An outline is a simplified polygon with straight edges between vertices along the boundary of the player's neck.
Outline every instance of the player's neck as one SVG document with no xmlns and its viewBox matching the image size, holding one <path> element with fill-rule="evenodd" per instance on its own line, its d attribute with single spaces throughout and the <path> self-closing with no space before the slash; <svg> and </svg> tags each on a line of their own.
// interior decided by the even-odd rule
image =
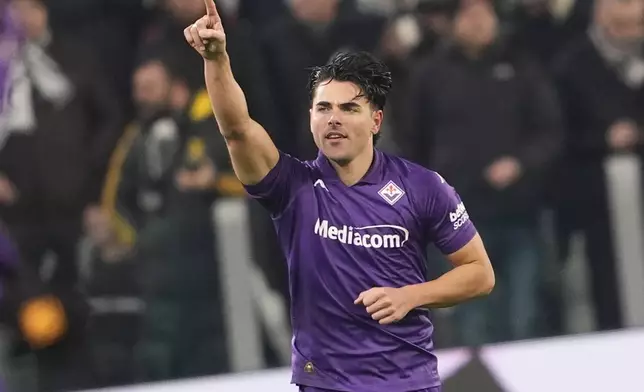
<svg viewBox="0 0 644 392">
<path fill-rule="evenodd" d="M 374 157 L 374 148 L 370 148 L 363 153 L 357 156 L 352 160 L 346 163 L 339 163 L 331 160 L 332 165 L 341 181 L 347 186 L 351 186 L 359 182 L 364 177 L 371 167 Z"/>
</svg>

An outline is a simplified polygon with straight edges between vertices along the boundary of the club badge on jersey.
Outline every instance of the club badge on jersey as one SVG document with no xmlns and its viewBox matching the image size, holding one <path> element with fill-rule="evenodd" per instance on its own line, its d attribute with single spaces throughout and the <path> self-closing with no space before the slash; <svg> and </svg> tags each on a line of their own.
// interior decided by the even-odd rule
<svg viewBox="0 0 644 392">
<path fill-rule="evenodd" d="M 406 194 L 403 190 L 392 181 L 390 181 L 379 191 L 379 195 L 392 206 L 402 198 Z"/>
</svg>

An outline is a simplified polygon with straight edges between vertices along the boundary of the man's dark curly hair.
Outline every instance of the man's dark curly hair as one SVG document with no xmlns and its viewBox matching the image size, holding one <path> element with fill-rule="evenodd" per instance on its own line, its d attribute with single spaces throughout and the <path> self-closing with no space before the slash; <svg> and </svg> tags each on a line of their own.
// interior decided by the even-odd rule
<svg viewBox="0 0 644 392">
<path fill-rule="evenodd" d="M 392 80 L 391 73 L 386 65 L 368 52 L 340 52 L 335 55 L 329 63 L 323 66 L 313 68 L 309 79 L 308 88 L 310 100 L 312 104 L 317 87 L 323 83 L 327 83 L 334 80 L 342 82 L 352 82 L 360 88 L 361 94 L 368 102 L 374 106 L 376 110 L 383 110 L 385 106 L 388 93 L 392 86 Z M 374 146 L 380 136 L 380 132 L 374 136 Z"/>
</svg>

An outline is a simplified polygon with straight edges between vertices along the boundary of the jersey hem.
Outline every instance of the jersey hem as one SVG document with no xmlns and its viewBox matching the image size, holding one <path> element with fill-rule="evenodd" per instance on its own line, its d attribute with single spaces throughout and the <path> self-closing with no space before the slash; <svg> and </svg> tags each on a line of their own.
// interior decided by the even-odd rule
<svg viewBox="0 0 644 392">
<path fill-rule="evenodd" d="M 331 382 L 327 382 L 316 377 L 314 378 L 309 378 L 305 376 L 293 374 L 291 381 L 291 384 L 330 390 L 341 392 L 364 392 L 385 391 L 385 390 L 394 392 L 402 390 L 407 391 L 415 391 L 443 386 L 441 380 L 437 380 L 429 382 L 394 382 L 366 385 L 361 386 L 355 385 L 344 385 Z"/>
</svg>

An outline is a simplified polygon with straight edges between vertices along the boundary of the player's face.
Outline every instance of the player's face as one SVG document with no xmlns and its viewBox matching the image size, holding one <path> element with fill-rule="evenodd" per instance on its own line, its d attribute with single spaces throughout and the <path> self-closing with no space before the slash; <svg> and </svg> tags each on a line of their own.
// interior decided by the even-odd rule
<svg viewBox="0 0 644 392">
<path fill-rule="evenodd" d="M 314 96 L 310 119 L 311 130 L 317 147 L 330 159 L 340 163 L 348 163 L 360 154 L 373 148 L 373 135 L 379 132 L 384 112 L 375 109 L 362 95 L 360 88 L 351 82 L 339 82 L 334 80 L 330 82 L 322 82 L 318 87 Z"/>
</svg>

